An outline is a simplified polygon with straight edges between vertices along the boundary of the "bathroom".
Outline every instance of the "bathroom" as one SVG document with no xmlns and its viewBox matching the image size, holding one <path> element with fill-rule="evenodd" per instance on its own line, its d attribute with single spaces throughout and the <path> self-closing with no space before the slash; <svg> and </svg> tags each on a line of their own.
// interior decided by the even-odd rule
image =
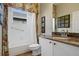
<svg viewBox="0 0 79 59">
<path fill-rule="evenodd" d="M 1 2 L 0 7 L 0 55 L 5 56 L 5 55 L 8 56 L 31 56 L 35 55 L 40 56 L 64 56 L 62 55 L 67 56 L 79 56 L 79 30 L 78 25 L 79 19 L 78 21 L 79 17 L 79 3 L 6 3 L 2 4 Z M 34 50 L 31 48 L 36 47 L 36 49 L 40 48 L 38 49 L 40 50 Z M 36 44 L 34 45 L 31 44 Z M 63 49 L 63 53 L 62 51 Z"/>
<path fill-rule="evenodd" d="M 50 8 L 50 11 L 48 11 L 49 8 L 46 9 L 47 11 L 44 10 L 48 6 L 44 4 L 41 9 L 44 9 L 42 10 L 43 11 L 42 14 L 47 13 L 47 12 L 51 12 L 50 14 L 48 13 L 49 15 L 52 15 L 52 17 L 50 17 L 51 18 L 51 20 L 49 19 L 48 20 L 50 20 L 50 23 L 52 26 L 50 26 L 50 28 L 48 27 L 48 28 L 46 28 L 47 26 L 45 26 L 45 32 L 42 31 L 42 35 L 40 35 L 40 37 L 39 37 L 39 42 L 41 46 L 41 54 L 42 56 L 79 56 L 79 48 L 77 44 L 79 44 L 79 27 L 78 24 L 79 24 L 79 20 L 78 19 L 79 19 L 79 7 L 78 6 L 79 6 L 79 4 L 78 3 L 53 3 L 53 7 L 49 7 L 52 8 L 52 13 Z M 52 33 L 50 35 L 48 34 L 46 32 Z M 43 27 L 42 30 L 44 29 Z M 45 15 L 47 17 L 46 14 Z M 52 30 L 50 28 L 52 28 Z M 52 5 L 50 4 L 50 5 Z M 53 22 L 51 23 L 51 22 Z M 49 30 L 47 31 L 47 30 Z M 49 17 L 48 17 L 49 18 Z M 46 18 L 47 19 L 47 18 Z M 46 23 L 47 24 L 47 23 Z M 48 23 L 49 24 L 49 23 Z M 50 31 L 51 30 L 51 31 Z"/>
</svg>

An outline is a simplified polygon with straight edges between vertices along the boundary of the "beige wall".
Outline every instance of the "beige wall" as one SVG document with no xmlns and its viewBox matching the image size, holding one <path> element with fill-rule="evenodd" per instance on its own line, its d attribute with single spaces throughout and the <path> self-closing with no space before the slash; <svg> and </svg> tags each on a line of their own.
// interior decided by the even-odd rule
<svg viewBox="0 0 79 59">
<path fill-rule="evenodd" d="M 62 4 L 57 4 L 56 7 L 56 16 L 58 17 L 66 14 L 70 14 L 71 12 L 78 11 L 79 9 L 79 3 L 60 3 Z"/>
<path fill-rule="evenodd" d="M 45 34 L 47 35 L 51 35 L 52 29 L 52 12 L 53 14 L 52 10 L 53 12 L 52 8 L 53 8 L 51 3 L 42 3 L 44 4 L 40 4 L 40 15 L 41 17 L 45 16 L 46 20 L 45 21 Z"/>
</svg>

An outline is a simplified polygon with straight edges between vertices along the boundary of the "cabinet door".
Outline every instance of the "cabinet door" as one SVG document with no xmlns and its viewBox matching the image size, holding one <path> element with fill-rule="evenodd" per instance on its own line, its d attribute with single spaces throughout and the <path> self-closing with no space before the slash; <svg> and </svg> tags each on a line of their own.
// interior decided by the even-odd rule
<svg viewBox="0 0 79 59">
<path fill-rule="evenodd" d="M 74 46 L 62 43 L 58 42 L 53 42 L 55 43 L 54 48 L 54 56 L 79 56 L 79 47 Z"/>
<path fill-rule="evenodd" d="M 55 46 L 54 44 L 54 56 L 62 56 L 67 55 L 66 46 L 65 48 L 64 44 L 58 42 L 54 42 Z"/>
<path fill-rule="evenodd" d="M 71 24 L 72 24 L 71 28 L 72 32 L 79 33 L 79 26 L 78 28 L 79 24 L 79 11 L 75 11 L 77 12 L 73 12 L 72 14 L 72 18 L 71 21 L 72 19 Z"/>
<path fill-rule="evenodd" d="M 53 54 L 53 50 L 52 41 L 48 39 L 42 38 L 40 36 L 39 41 L 39 42 L 41 46 L 41 55 L 44 56 L 52 56 Z"/>
</svg>

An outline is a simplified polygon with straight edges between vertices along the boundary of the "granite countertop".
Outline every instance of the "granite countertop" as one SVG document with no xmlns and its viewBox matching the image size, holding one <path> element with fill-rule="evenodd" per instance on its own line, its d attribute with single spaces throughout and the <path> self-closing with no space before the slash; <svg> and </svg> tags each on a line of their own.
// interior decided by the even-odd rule
<svg viewBox="0 0 79 59">
<path fill-rule="evenodd" d="M 67 44 L 79 47 L 79 38 L 77 37 L 66 37 L 56 36 L 52 36 L 44 35 L 39 36 L 41 37 L 55 41 Z"/>
</svg>

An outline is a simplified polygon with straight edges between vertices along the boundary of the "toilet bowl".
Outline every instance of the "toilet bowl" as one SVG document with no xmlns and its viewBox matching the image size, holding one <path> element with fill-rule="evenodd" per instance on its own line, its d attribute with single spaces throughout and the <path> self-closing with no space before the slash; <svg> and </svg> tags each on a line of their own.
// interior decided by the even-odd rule
<svg viewBox="0 0 79 59">
<path fill-rule="evenodd" d="M 40 53 L 41 48 L 40 50 L 40 45 L 38 44 L 32 44 L 28 46 L 30 47 L 28 48 L 32 51 L 32 55 L 34 55 L 35 56 L 40 54 L 41 52 Z"/>
</svg>

